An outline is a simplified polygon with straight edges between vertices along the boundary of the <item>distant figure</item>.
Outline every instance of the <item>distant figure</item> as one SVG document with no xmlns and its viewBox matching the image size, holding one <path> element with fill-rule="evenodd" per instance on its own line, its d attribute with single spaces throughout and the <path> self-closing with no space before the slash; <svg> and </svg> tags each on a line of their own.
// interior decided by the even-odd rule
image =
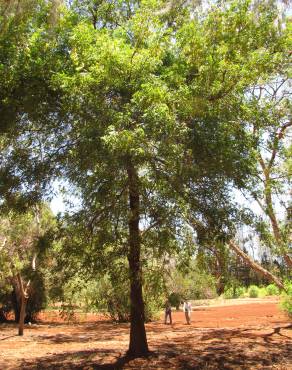
<svg viewBox="0 0 292 370">
<path fill-rule="evenodd" d="M 169 301 L 166 301 L 165 306 L 165 324 L 167 324 L 167 317 L 169 317 L 170 325 L 172 325 L 172 312 L 171 305 Z"/>
<path fill-rule="evenodd" d="M 191 313 L 192 309 L 191 304 L 188 300 L 184 301 L 183 308 L 184 313 L 185 311 L 185 316 L 187 324 L 190 325 L 191 321 Z"/>
</svg>

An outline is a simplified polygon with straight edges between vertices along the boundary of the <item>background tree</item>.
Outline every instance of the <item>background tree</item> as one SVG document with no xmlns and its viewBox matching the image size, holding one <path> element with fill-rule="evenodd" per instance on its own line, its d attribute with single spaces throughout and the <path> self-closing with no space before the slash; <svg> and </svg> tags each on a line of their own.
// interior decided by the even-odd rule
<svg viewBox="0 0 292 370">
<path fill-rule="evenodd" d="M 45 205 L 39 209 L 21 214 L 10 211 L 6 216 L 1 217 L 1 234 L 2 246 L 0 252 L 2 263 L 4 267 L 1 271 L 1 283 L 6 282 L 13 288 L 12 303 L 15 314 L 15 319 L 19 324 L 19 335 L 23 335 L 24 323 L 25 319 L 28 313 L 28 319 L 32 319 L 34 314 L 39 310 L 44 307 L 45 301 L 45 297 L 43 289 L 43 278 L 39 267 L 46 254 L 49 243 L 51 229 L 54 224 L 53 217 L 50 211 Z M 33 299 L 27 312 L 26 308 L 29 299 Z"/>
<path fill-rule="evenodd" d="M 248 101 L 245 106 L 246 116 L 252 127 L 254 138 L 256 145 L 256 155 L 258 163 L 249 192 L 261 209 L 262 215 L 257 225 L 258 232 L 263 243 L 270 248 L 273 254 L 284 258 L 288 271 L 291 269 L 292 263 L 289 248 L 289 244 L 288 239 L 291 232 L 285 221 L 289 204 L 289 188 L 291 175 L 289 168 L 287 155 L 289 151 L 289 137 L 292 124 L 290 117 L 291 103 L 290 83 L 284 75 L 286 71 L 285 66 L 286 59 L 285 56 L 281 69 L 282 75 L 275 76 L 273 80 L 265 84 L 254 86 Z"/>
</svg>

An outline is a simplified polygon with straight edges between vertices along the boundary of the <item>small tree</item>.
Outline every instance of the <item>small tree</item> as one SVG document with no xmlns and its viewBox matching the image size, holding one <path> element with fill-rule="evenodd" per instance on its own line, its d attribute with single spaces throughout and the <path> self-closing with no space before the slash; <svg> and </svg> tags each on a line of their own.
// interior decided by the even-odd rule
<svg viewBox="0 0 292 370">
<path fill-rule="evenodd" d="M 42 284 L 39 284 L 39 275 L 37 271 L 38 266 L 37 262 L 43 257 L 47 246 L 46 234 L 53 225 L 53 218 L 47 206 L 40 207 L 36 205 L 33 211 L 28 211 L 19 215 L 15 212 L 11 211 L 4 217 L 3 215 L 0 221 L 0 235 L 2 242 L 2 246 L 0 250 L 0 257 L 3 262 L 4 268 L 1 272 L 1 280 L 5 280 L 10 283 L 13 288 L 15 303 L 14 302 L 15 314 L 15 318 L 19 324 L 19 335 L 23 335 L 24 324 L 26 313 L 26 308 L 28 300 L 35 289 L 36 295 L 40 295 L 38 289 L 41 291 Z M 29 313 L 33 316 L 33 310 Z"/>
</svg>

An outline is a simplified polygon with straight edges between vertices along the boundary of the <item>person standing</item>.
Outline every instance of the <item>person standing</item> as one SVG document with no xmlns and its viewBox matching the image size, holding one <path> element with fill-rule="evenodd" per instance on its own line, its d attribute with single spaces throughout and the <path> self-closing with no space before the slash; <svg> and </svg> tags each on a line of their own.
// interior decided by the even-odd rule
<svg viewBox="0 0 292 370">
<path fill-rule="evenodd" d="M 187 324 L 190 325 L 191 321 L 191 313 L 192 309 L 191 304 L 188 300 L 184 301 L 183 308 L 184 313 L 185 311 L 185 316 Z"/>
<path fill-rule="evenodd" d="M 165 324 L 167 324 L 167 319 L 169 316 L 170 325 L 172 325 L 172 312 L 171 305 L 169 301 L 166 301 L 165 306 Z"/>
</svg>

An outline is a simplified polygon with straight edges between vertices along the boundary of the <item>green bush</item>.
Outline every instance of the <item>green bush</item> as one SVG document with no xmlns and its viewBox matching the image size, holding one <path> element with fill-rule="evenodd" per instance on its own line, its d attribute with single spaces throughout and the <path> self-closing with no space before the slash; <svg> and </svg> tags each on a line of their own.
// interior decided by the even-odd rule
<svg viewBox="0 0 292 370">
<path fill-rule="evenodd" d="M 229 288 L 225 288 L 223 295 L 225 299 L 229 299 L 243 297 L 245 293 L 245 288 L 243 287 L 227 287 Z"/>
<path fill-rule="evenodd" d="M 259 288 L 259 297 L 262 298 L 267 296 L 268 295 L 267 292 L 266 287 L 263 287 Z"/>
<path fill-rule="evenodd" d="M 248 290 L 249 297 L 252 298 L 257 298 L 259 295 L 259 288 L 257 286 L 253 285 L 251 285 Z"/>
<path fill-rule="evenodd" d="M 279 295 L 280 291 L 279 293 L 279 289 L 275 284 L 271 284 L 266 287 L 267 295 L 270 296 L 275 295 Z"/>
<path fill-rule="evenodd" d="M 225 299 L 229 299 L 234 298 L 234 291 L 232 287 L 230 288 L 225 288 L 223 295 Z"/>
<path fill-rule="evenodd" d="M 195 299 L 211 299 L 217 297 L 216 288 L 216 283 L 214 277 L 204 272 L 200 272 L 199 270 L 195 270 L 190 273 L 188 277 L 190 281 L 189 287 L 189 291 L 187 293 L 185 298 L 197 300 Z"/>
<path fill-rule="evenodd" d="M 292 295 L 287 295 L 282 298 L 281 305 L 282 309 L 287 313 L 290 318 L 292 318 Z"/>
<path fill-rule="evenodd" d="M 194 266 L 188 270 L 190 271 L 184 272 L 177 270 L 173 272 L 171 280 L 167 282 L 168 291 L 173 292 L 176 296 L 171 297 L 170 299 L 178 300 L 189 299 L 193 300 L 202 299 L 209 299 L 217 297 L 216 288 L 216 281 L 214 277 L 207 273 L 199 270 L 196 266 Z M 170 304 L 174 305 L 173 306 L 177 307 L 175 302 Z"/>
<path fill-rule="evenodd" d="M 286 291 L 287 292 L 282 294 L 281 304 L 281 308 L 287 313 L 290 318 L 292 318 L 292 282 L 285 282 L 285 287 Z"/>
<path fill-rule="evenodd" d="M 128 280 L 124 276 L 124 279 L 112 279 L 112 277 L 106 275 L 99 280 L 95 287 L 95 300 L 92 299 L 87 301 L 87 310 L 93 309 L 93 307 L 99 311 L 103 311 L 107 312 L 111 319 L 115 321 L 122 322 L 128 322 L 130 319 L 130 288 Z"/>
<path fill-rule="evenodd" d="M 128 277 L 127 263 L 119 265 L 119 269 L 112 269 L 111 273 L 105 275 L 94 281 L 87 282 L 86 287 L 83 291 L 81 289 L 82 294 L 79 301 L 83 302 L 82 307 L 91 312 L 92 310 L 106 312 L 112 320 L 119 322 L 128 322 L 130 319 L 130 283 Z M 145 321 L 147 322 L 159 318 L 161 309 L 165 300 L 165 296 L 164 287 L 162 283 L 161 274 L 159 270 L 146 271 L 144 275 L 143 287 L 144 305 Z"/>
<path fill-rule="evenodd" d="M 237 289 L 237 293 L 238 297 L 244 297 L 245 293 L 246 293 L 246 289 L 243 287 L 238 287 Z"/>
<path fill-rule="evenodd" d="M 128 322 L 130 319 L 130 286 L 128 270 L 126 261 L 121 261 L 119 265 L 113 265 L 110 273 L 95 277 L 91 279 L 86 279 L 77 275 L 66 282 L 63 286 L 61 290 L 50 290 L 50 297 L 53 302 L 59 297 L 63 303 L 61 312 L 64 317 L 71 319 L 74 315 L 74 310 L 80 309 L 86 312 L 102 312 L 106 314 L 113 320 L 119 322 Z M 157 268 L 157 271 L 147 271 L 144 275 L 143 287 L 145 322 L 154 320 L 159 317 L 165 298 L 165 291 L 162 283 L 161 272 Z"/>
<path fill-rule="evenodd" d="M 161 305 L 160 304 L 158 308 L 157 302 L 151 299 L 145 301 L 145 322 L 151 322 L 149 321 L 159 320 L 160 316 L 161 309 Z"/>
</svg>

